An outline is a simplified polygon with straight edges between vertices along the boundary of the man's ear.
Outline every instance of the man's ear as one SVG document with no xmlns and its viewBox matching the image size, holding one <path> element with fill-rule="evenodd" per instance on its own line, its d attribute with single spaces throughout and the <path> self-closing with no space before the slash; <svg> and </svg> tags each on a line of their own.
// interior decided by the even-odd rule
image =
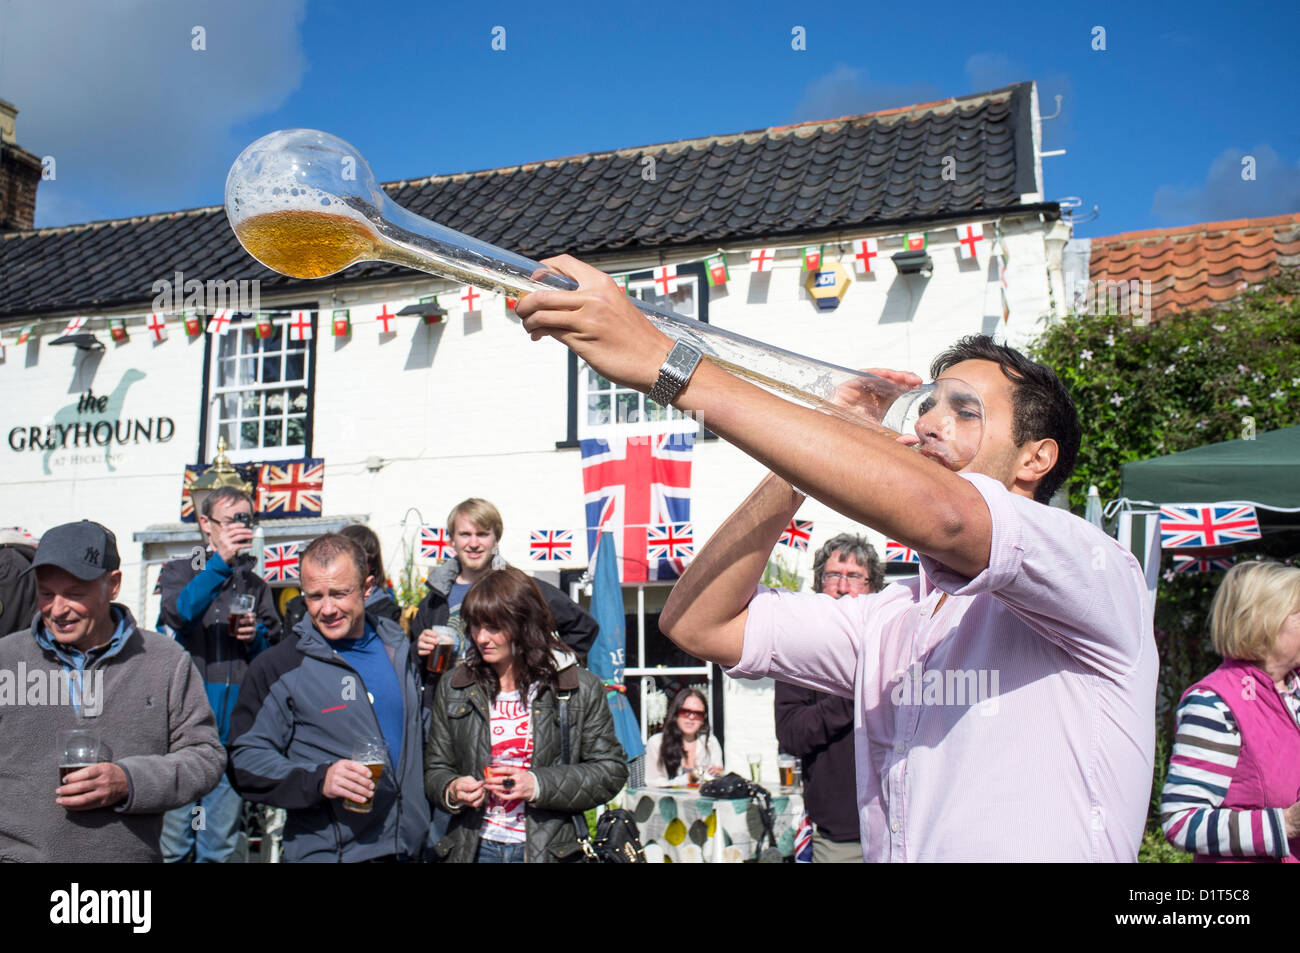
<svg viewBox="0 0 1300 953">
<path fill-rule="evenodd" d="M 1054 438 L 1045 438 L 1035 441 L 1028 441 L 1020 451 L 1019 464 L 1016 476 L 1017 480 L 1027 484 L 1037 484 L 1053 469 L 1059 456 L 1059 447 Z"/>
<path fill-rule="evenodd" d="M 122 574 L 120 570 L 115 570 L 106 574 L 107 577 L 106 582 L 108 589 L 109 601 L 116 600 L 120 590 L 122 578 Z"/>
</svg>

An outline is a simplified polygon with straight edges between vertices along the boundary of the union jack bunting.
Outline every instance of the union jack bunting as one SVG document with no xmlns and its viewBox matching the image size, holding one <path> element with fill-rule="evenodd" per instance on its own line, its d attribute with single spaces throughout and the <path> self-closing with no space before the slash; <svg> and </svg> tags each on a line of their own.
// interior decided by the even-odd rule
<svg viewBox="0 0 1300 953">
<path fill-rule="evenodd" d="M 916 552 L 900 543 L 892 540 L 886 540 L 885 549 L 885 562 L 904 563 L 919 563 L 919 558 Z"/>
<path fill-rule="evenodd" d="M 1161 544 L 1164 549 L 1217 546 L 1260 538 L 1261 534 L 1254 506 L 1184 505 L 1170 505 L 1160 507 Z"/>
<path fill-rule="evenodd" d="M 652 563 L 666 561 L 672 564 L 679 573 L 684 570 L 686 561 L 693 557 L 693 532 L 691 523 L 686 522 L 651 525 L 646 528 L 647 559 Z"/>
<path fill-rule="evenodd" d="M 691 452 L 694 444 L 694 433 L 668 433 L 651 436 L 582 440 L 584 501 L 589 553 L 595 553 L 598 530 L 603 527 L 620 536 L 618 549 L 622 582 L 674 579 L 682 570 L 672 559 L 650 559 L 647 550 L 647 527 L 669 523 L 678 524 L 690 521 Z"/>
<path fill-rule="evenodd" d="M 440 562 L 452 552 L 451 541 L 444 527 L 422 526 L 420 530 L 419 543 L 419 557 L 423 559 L 431 559 Z"/>
<path fill-rule="evenodd" d="M 813 828 L 812 821 L 805 812 L 799 820 L 794 839 L 794 854 L 796 863 L 812 863 Z"/>
<path fill-rule="evenodd" d="M 299 579 L 299 542 L 266 546 L 263 552 L 264 560 L 263 579 L 267 582 L 285 582 Z"/>
<path fill-rule="evenodd" d="M 280 461 L 264 464 L 260 467 L 257 490 L 257 510 L 261 515 L 283 517 L 321 515 L 323 506 L 322 497 L 324 469 L 324 459 L 305 458 L 297 461 Z"/>
<path fill-rule="evenodd" d="M 529 554 L 534 561 L 558 561 L 572 558 L 573 534 L 571 530 L 535 530 L 530 532 Z"/>
<path fill-rule="evenodd" d="M 1221 549 L 1205 550 L 1194 555 L 1173 554 L 1173 573 L 1196 573 L 1220 571 L 1225 571 L 1231 568 L 1233 564 L 1230 547 Z"/>
<path fill-rule="evenodd" d="M 807 551 L 813 527 L 813 521 L 792 519 L 782 533 L 778 541 L 778 545 L 785 545 L 803 551 Z"/>
</svg>

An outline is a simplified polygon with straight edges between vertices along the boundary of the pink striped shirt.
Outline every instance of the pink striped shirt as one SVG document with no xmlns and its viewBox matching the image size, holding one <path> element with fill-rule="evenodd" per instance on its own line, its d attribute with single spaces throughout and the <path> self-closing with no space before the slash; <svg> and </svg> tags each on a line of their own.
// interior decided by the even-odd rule
<svg viewBox="0 0 1300 953">
<path fill-rule="evenodd" d="M 1144 578 L 1133 555 L 1095 527 L 1070 513 L 1012 494 L 988 476 L 961 474 L 981 492 L 993 518 L 990 566 L 970 580 L 923 556 L 921 577 L 889 586 L 878 594 L 849 599 L 760 588 L 750 603 L 741 661 L 727 674 L 748 678 L 772 677 L 854 699 L 858 805 L 864 857 L 869 861 L 1135 861 L 1148 807 L 1153 764 L 1157 660 Z"/>
</svg>

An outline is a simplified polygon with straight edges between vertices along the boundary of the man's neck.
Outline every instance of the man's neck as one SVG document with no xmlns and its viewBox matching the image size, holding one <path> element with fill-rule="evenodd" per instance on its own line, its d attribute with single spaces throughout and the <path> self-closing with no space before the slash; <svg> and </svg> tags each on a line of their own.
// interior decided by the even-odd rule
<svg viewBox="0 0 1300 953">
<path fill-rule="evenodd" d="M 456 583 L 464 585 L 471 585 L 476 582 L 485 575 L 490 570 L 490 565 L 476 571 L 473 571 L 463 567 L 456 577 Z"/>
</svg>

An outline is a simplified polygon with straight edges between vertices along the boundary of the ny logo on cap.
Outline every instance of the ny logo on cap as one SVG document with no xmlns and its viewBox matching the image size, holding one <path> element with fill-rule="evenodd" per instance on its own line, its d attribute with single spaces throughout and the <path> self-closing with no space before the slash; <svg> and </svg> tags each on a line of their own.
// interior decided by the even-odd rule
<svg viewBox="0 0 1300 953">
<path fill-rule="evenodd" d="M 93 565 L 98 565 L 100 560 L 100 554 L 99 550 L 93 547 L 88 547 L 83 560 Z"/>
</svg>

